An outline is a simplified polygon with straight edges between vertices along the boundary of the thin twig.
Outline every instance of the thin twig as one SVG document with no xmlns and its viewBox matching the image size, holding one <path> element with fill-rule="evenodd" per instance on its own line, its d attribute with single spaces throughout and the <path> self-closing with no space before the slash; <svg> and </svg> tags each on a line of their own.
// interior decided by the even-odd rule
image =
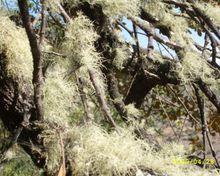
<svg viewBox="0 0 220 176">
<path fill-rule="evenodd" d="M 188 116 L 185 116 L 182 127 L 181 128 L 180 133 L 179 133 L 177 142 L 179 142 L 180 139 L 184 128 L 187 117 Z"/>
<path fill-rule="evenodd" d="M 46 18 L 45 13 L 46 9 L 45 0 L 41 0 L 41 9 L 42 7 L 41 12 L 41 24 L 40 35 L 39 44 L 43 44 L 42 43 L 44 39 L 44 36 L 46 28 Z"/>
<path fill-rule="evenodd" d="M 167 86 L 176 97 L 183 107 L 189 116 L 198 124 L 200 124 L 198 120 L 191 114 L 185 104 L 173 89 L 168 85 Z"/>
<path fill-rule="evenodd" d="M 217 167 L 220 168 L 220 166 L 216 156 L 216 153 L 213 146 L 209 135 L 209 131 L 207 126 L 206 117 L 205 119 L 204 104 L 204 99 L 202 98 L 201 97 L 199 93 L 199 89 L 195 86 L 197 85 L 193 85 L 196 95 L 199 109 L 200 113 L 200 115 L 202 126 L 203 143 L 203 148 L 204 146 L 203 150 L 204 154 L 203 158 L 205 161 L 206 155 L 206 146 L 205 137 L 207 137 L 208 143 L 210 147 L 212 155 L 215 160 Z"/>
<path fill-rule="evenodd" d="M 199 89 L 196 87 L 197 86 L 193 84 L 193 85 L 195 92 L 197 100 L 199 110 L 200 114 L 200 118 L 202 126 L 202 130 L 203 142 L 203 160 L 205 160 L 206 156 L 206 125 L 207 127 L 206 122 L 204 110 L 204 99 L 202 99 L 199 93 Z"/>
<path fill-rule="evenodd" d="M 91 118 L 91 113 L 89 113 L 88 104 L 86 94 L 83 89 L 84 87 L 83 82 L 81 77 L 77 75 L 76 71 L 75 73 L 75 77 L 77 85 L 81 99 L 84 109 L 86 118 L 84 119 L 84 123 L 88 123 L 86 122 L 91 121 L 92 117 Z"/>
<path fill-rule="evenodd" d="M 178 136 L 175 130 L 174 129 L 174 128 L 170 120 L 170 118 L 164 107 L 160 97 L 158 93 L 158 96 L 162 109 L 168 120 L 170 126 L 176 138 L 178 139 Z"/>
<path fill-rule="evenodd" d="M 137 54 L 139 60 L 140 58 L 140 47 L 137 33 L 136 25 L 133 23 L 133 25 L 134 37 L 136 44 L 137 50 Z"/>
<path fill-rule="evenodd" d="M 115 129 L 117 132 L 117 126 L 112 116 L 109 108 L 107 104 L 103 90 L 101 90 L 101 88 L 99 84 L 98 84 L 96 71 L 94 69 L 90 68 L 89 70 L 88 68 L 89 75 L 92 83 L 95 89 L 97 98 L 103 112 L 105 117 L 106 117 L 107 121 L 111 123 L 111 124 Z"/>
</svg>

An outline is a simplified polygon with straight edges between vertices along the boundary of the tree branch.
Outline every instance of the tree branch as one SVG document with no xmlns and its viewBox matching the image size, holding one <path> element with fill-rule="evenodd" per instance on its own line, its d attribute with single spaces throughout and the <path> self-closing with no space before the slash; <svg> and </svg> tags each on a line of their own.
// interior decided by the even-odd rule
<svg viewBox="0 0 220 176">
<path fill-rule="evenodd" d="M 34 68 L 33 75 L 34 97 L 34 101 L 36 108 L 37 119 L 39 120 L 43 120 L 42 93 L 43 78 L 42 69 L 42 58 L 41 53 L 40 46 L 37 40 L 37 38 L 32 27 L 32 23 L 31 22 L 29 13 L 28 8 L 28 4 L 26 0 L 18 0 L 18 3 L 22 20 L 24 26 L 29 40 L 32 54 L 33 58 L 33 64 Z"/>
<path fill-rule="evenodd" d="M 218 111 L 219 113 L 220 111 L 220 100 L 217 96 L 207 85 L 207 84 L 200 79 L 199 81 L 198 79 L 197 85 L 198 83 L 199 87 L 201 90 L 212 103 L 216 108 Z"/>
<path fill-rule="evenodd" d="M 96 93 L 99 103 L 100 104 L 105 117 L 106 117 L 107 121 L 110 122 L 113 127 L 117 130 L 117 126 L 111 114 L 110 110 L 108 106 L 104 95 L 103 96 L 103 92 L 100 87 L 100 86 L 97 81 L 96 78 L 97 80 L 97 75 L 95 71 L 95 70 L 92 69 L 88 69 L 91 81 L 95 89 Z"/>
</svg>

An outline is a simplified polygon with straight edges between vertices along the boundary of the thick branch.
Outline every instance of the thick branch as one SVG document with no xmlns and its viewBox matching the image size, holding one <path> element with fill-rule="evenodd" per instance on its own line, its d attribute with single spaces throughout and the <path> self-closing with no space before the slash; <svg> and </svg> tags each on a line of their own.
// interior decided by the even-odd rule
<svg viewBox="0 0 220 176">
<path fill-rule="evenodd" d="M 117 129 L 117 126 L 112 116 L 106 100 L 102 90 L 101 89 L 100 85 L 98 83 L 97 79 L 97 75 L 95 71 L 96 70 L 90 69 L 88 69 L 91 81 L 95 89 L 97 97 L 98 100 L 105 117 L 106 117 L 107 121 L 111 123 L 112 126 L 116 129 Z"/>
<path fill-rule="evenodd" d="M 29 41 L 33 58 L 33 62 L 34 68 L 33 75 L 34 95 L 34 101 L 36 108 L 37 119 L 40 120 L 44 119 L 43 118 L 42 96 L 42 82 L 43 84 L 42 76 L 43 78 L 42 71 L 42 58 L 39 44 L 37 40 L 37 38 L 32 27 L 32 24 L 30 20 L 30 17 L 28 9 L 28 4 L 26 0 L 18 0 L 18 4 L 19 6 L 22 19 L 24 27 L 25 27 L 26 31 Z"/>
<path fill-rule="evenodd" d="M 197 82 L 199 86 L 199 87 L 206 96 L 212 103 L 217 109 L 219 113 L 220 111 L 220 100 L 214 92 L 207 86 L 205 82 L 204 83 L 201 79 Z"/>
<path fill-rule="evenodd" d="M 135 77 L 129 90 L 127 96 L 125 100 L 125 104 L 135 103 L 135 105 L 138 109 L 140 107 L 144 100 L 146 96 L 155 86 L 160 85 L 165 85 L 169 83 L 174 85 L 179 84 L 179 80 L 177 78 L 170 76 L 169 78 L 168 74 L 172 71 L 170 71 L 171 67 L 171 63 L 167 62 L 168 63 L 161 64 L 158 66 L 159 65 L 155 65 L 153 66 L 157 68 L 149 71 L 145 69 L 141 69 Z M 145 62 L 143 67 L 147 67 Z"/>
<path fill-rule="evenodd" d="M 26 84 L 25 89 L 23 93 L 18 87 L 21 86 L 19 81 L 10 77 L 6 76 L 5 67 L 4 63 L 6 59 L 4 55 L 0 53 L 0 117 L 6 129 L 13 135 L 12 144 L 16 142 L 30 155 L 36 166 L 43 168 L 45 165 L 46 159 L 43 155 L 43 147 L 42 142 L 38 137 L 41 131 L 40 129 L 32 126 L 33 125 L 32 121 L 36 120 L 35 108 L 32 100 L 31 91 L 30 85 Z M 35 148 L 40 150 L 34 150 L 34 148 Z M 29 119 L 30 125 L 28 122 Z"/>
<path fill-rule="evenodd" d="M 178 51 L 182 49 L 182 46 L 181 46 L 174 42 L 167 40 L 164 39 L 161 35 L 156 33 L 157 32 L 152 32 L 150 25 L 147 21 L 143 21 L 142 19 L 142 21 L 137 18 L 130 17 L 130 18 L 133 22 L 134 23 L 144 31 L 148 34 L 151 34 L 152 35 L 154 39 L 160 43 L 162 43 L 175 50 L 176 51 Z"/>
<path fill-rule="evenodd" d="M 113 100 L 113 103 L 116 109 L 124 121 L 127 122 L 128 120 L 128 116 L 126 108 L 125 110 L 125 105 L 123 101 L 123 95 L 120 94 L 118 87 L 118 82 L 115 76 L 115 75 L 114 71 L 110 68 L 108 69 L 106 69 L 106 73 L 105 73 L 107 78 L 108 88 L 110 96 Z"/>
</svg>

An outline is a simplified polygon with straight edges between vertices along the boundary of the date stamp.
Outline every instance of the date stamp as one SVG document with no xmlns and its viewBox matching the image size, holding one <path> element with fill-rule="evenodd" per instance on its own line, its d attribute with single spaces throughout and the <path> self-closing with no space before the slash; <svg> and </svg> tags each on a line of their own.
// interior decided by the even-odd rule
<svg viewBox="0 0 220 176">
<path fill-rule="evenodd" d="M 208 158 L 204 160 L 195 158 L 195 159 L 179 158 L 173 158 L 172 161 L 173 164 L 178 165 L 213 165 L 215 164 L 215 160 L 213 159 Z"/>
</svg>

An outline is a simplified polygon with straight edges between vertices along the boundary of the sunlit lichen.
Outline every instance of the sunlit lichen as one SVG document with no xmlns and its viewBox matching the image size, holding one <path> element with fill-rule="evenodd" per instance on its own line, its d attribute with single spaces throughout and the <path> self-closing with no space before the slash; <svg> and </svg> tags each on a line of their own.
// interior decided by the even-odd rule
<svg viewBox="0 0 220 176">
<path fill-rule="evenodd" d="M 53 68 L 53 71 L 49 70 L 44 86 L 44 99 L 43 103 L 45 111 L 45 117 L 49 122 L 57 124 L 61 126 L 67 126 L 70 121 L 70 117 L 76 107 L 75 108 L 74 99 L 76 102 L 77 97 L 76 88 L 72 82 L 65 79 L 64 78 L 65 74 L 67 74 L 66 70 L 62 66 L 58 65 Z"/>
<path fill-rule="evenodd" d="M 208 66 L 207 61 L 203 58 L 202 58 L 201 54 L 194 52 L 191 51 L 184 53 L 184 57 L 183 57 L 181 65 L 178 70 L 179 75 L 182 79 L 184 81 L 191 81 L 201 78 L 206 81 L 207 81 L 212 78 L 211 77 L 213 70 Z"/>
<path fill-rule="evenodd" d="M 97 80 L 99 83 L 99 85 L 104 92 L 105 86 L 104 76 L 100 70 L 100 69 L 102 65 L 101 62 L 101 58 L 100 54 L 96 51 L 94 44 L 94 43 L 98 38 L 98 34 L 94 31 L 92 22 L 90 20 L 80 13 L 79 12 L 78 17 L 77 17 L 72 21 L 70 23 L 67 30 L 65 38 L 66 39 L 63 45 L 63 51 L 68 57 L 72 64 L 73 65 L 79 65 L 86 68 L 87 69 L 80 69 L 84 71 L 87 71 L 92 70 L 95 72 Z"/>
<path fill-rule="evenodd" d="M 87 2 L 92 5 L 101 5 L 105 14 L 110 17 L 123 16 L 134 15 L 138 15 L 140 10 L 140 1 L 138 0 L 66 0 L 67 4 L 68 2 L 70 6 L 75 6 L 81 3 Z"/>
<path fill-rule="evenodd" d="M 33 67 L 32 60 L 32 56 L 28 39 L 26 33 L 24 29 L 16 26 L 7 16 L 0 16 L 0 54 L 1 54 L 5 57 L 4 62 L 5 60 L 6 71 L 8 75 L 20 80 L 27 81 L 31 82 L 32 78 Z"/>
<path fill-rule="evenodd" d="M 173 176 L 179 175 L 184 176 L 192 175 L 193 176 L 209 174 L 209 171 L 200 169 L 192 165 L 180 165 L 172 163 L 174 159 L 184 159 L 187 152 L 182 144 L 172 143 L 163 144 L 163 149 L 159 151 L 154 151 L 147 142 L 136 138 L 128 129 L 120 129 L 120 133 L 112 132 L 109 133 L 99 126 L 95 124 L 88 124 L 81 126 L 75 126 L 71 128 L 66 128 L 65 131 L 57 131 L 50 128 L 44 132 L 43 136 L 50 141 L 45 142 L 51 151 L 57 151 L 48 156 L 48 164 L 52 171 L 58 168 L 62 156 L 60 151 L 61 151 L 59 132 L 60 132 L 62 137 L 63 142 L 68 141 L 65 148 L 65 153 L 68 157 L 71 165 L 73 169 L 74 175 L 101 175 L 105 176 L 118 175 L 132 175 L 136 174 L 145 168 L 150 168 L 159 173 L 167 174 Z"/>
<path fill-rule="evenodd" d="M 219 5 L 216 4 L 216 5 L 209 3 L 201 2 L 197 2 L 195 5 L 200 9 L 204 11 L 206 15 L 207 15 L 214 21 L 216 25 L 220 25 L 220 11 L 219 7 L 220 9 Z"/>
</svg>

